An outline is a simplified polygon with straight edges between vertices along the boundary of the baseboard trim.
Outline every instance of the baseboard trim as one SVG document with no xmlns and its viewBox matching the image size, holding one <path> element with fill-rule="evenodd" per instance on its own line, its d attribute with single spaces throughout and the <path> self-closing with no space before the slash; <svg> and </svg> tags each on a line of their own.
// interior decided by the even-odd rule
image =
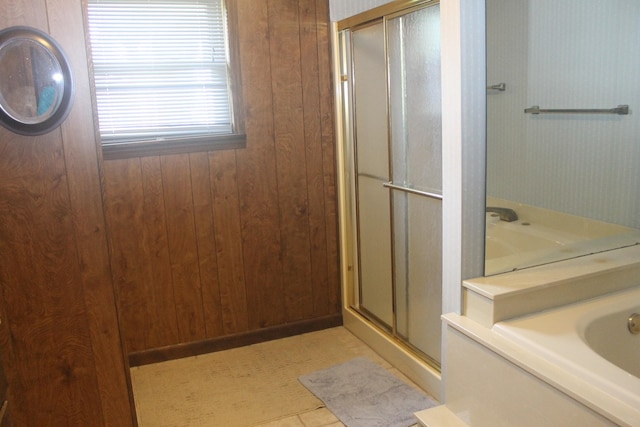
<svg viewBox="0 0 640 427">
<path fill-rule="evenodd" d="M 281 325 L 264 328 L 258 330 L 214 338 L 194 342 L 163 347 L 129 353 L 129 365 L 132 367 L 203 354 L 239 347 L 282 338 L 339 326 L 343 325 L 342 313 Z"/>
</svg>

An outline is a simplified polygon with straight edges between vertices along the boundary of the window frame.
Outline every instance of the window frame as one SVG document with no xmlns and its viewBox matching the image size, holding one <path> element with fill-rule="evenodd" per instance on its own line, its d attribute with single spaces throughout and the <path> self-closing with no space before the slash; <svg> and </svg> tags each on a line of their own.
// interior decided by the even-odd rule
<svg viewBox="0 0 640 427">
<path fill-rule="evenodd" d="M 245 119 L 241 81 L 240 60 L 240 52 L 238 36 L 237 0 L 223 0 L 227 15 L 229 62 L 229 74 L 230 106 L 232 118 L 232 132 L 228 134 L 219 134 L 198 136 L 167 138 L 155 141 L 131 142 L 116 143 L 104 145 L 101 138 L 98 123 L 99 118 L 97 107 L 95 80 L 93 73 L 89 73 L 93 102 L 95 131 L 97 142 L 101 148 L 103 160 L 111 160 L 140 157 L 235 149 L 241 149 L 246 147 Z M 89 63 L 91 64 L 91 46 L 88 31 L 86 39 Z M 88 29 L 87 5 L 85 1 L 85 24 Z"/>
</svg>

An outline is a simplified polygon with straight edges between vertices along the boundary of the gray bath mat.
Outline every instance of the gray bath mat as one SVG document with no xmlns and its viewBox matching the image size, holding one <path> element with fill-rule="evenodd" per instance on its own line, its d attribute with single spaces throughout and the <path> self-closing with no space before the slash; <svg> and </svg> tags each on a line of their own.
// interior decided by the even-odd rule
<svg viewBox="0 0 640 427">
<path fill-rule="evenodd" d="M 327 408 L 338 417 L 343 424 L 348 427 L 407 427 L 417 423 L 413 413 L 439 404 L 425 394 L 404 382 L 377 364 L 366 358 L 360 357 L 344 363 L 306 375 L 300 377 L 299 381 L 320 399 L 324 402 Z"/>
</svg>

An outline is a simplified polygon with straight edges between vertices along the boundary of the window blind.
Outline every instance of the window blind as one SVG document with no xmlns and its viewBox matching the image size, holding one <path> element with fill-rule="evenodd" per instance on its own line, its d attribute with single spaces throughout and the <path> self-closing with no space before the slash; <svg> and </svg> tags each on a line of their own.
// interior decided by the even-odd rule
<svg viewBox="0 0 640 427">
<path fill-rule="evenodd" d="M 214 134 L 227 134 L 232 132 L 231 98 L 229 93 L 226 19 L 222 0 L 88 0 L 88 19 L 100 133 L 103 145 L 176 138 L 190 138 Z"/>
</svg>

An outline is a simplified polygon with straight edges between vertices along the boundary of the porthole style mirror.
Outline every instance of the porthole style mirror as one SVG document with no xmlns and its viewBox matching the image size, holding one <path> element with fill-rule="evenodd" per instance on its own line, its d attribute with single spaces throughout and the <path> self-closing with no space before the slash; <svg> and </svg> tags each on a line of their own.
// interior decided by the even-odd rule
<svg viewBox="0 0 640 427">
<path fill-rule="evenodd" d="M 75 88 L 71 67 L 61 47 L 48 34 L 31 27 L 18 26 L 0 30 L 0 122 L 3 126 L 16 133 L 26 135 L 39 135 L 47 133 L 59 126 L 67 116 L 71 107 Z"/>
</svg>

